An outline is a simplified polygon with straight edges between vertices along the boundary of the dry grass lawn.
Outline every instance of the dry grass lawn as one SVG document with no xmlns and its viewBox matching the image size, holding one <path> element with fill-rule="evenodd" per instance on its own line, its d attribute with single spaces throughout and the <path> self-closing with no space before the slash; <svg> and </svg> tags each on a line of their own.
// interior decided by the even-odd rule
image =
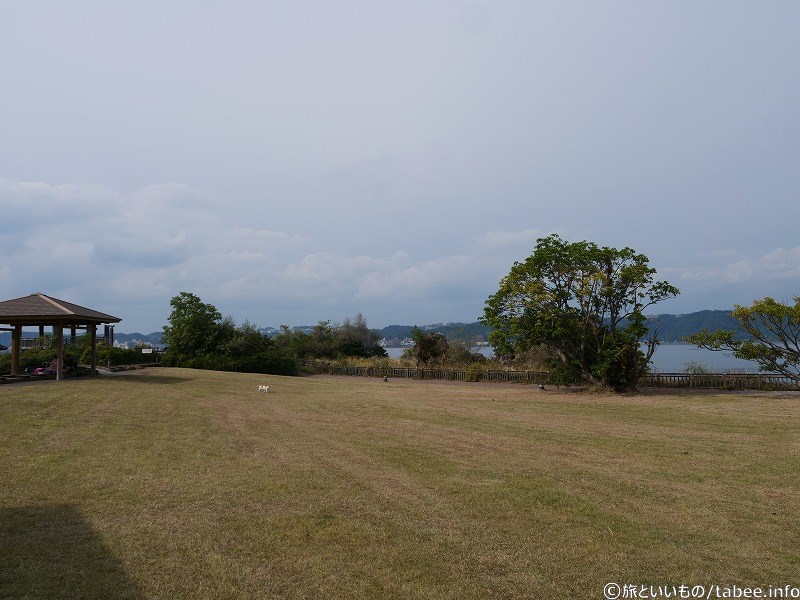
<svg viewBox="0 0 800 600">
<path fill-rule="evenodd" d="M 800 395 L 755 393 L 610 395 L 540 391 L 533 387 L 334 378 L 292 378 L 172 369 L 155 369 L 109 377 L 0 387 L 0 598 L 601 598 L 605 582 L 770 585 L 800 584 Z M 270 394 L 257 393 L 259 383 L 271 385 Z"/>
</svg>

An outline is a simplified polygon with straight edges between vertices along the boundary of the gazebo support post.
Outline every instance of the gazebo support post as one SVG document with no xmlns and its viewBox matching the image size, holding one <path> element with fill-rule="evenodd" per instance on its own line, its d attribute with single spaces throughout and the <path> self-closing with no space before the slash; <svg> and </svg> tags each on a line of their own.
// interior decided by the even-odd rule
<svg viewBox="0 0 800 600">
<path fill-rule="evenodd" d="M 19 376 L 20 358 L 20 353 L 22 329 L 22 325 L 16 325 L 12 332 L 11 364 L 10 367 L 12 376 Z"/>
<path fill-rule="evenodd" d="M 0 302 L 0 330 L 10 331 L 12 335 L 10 365 L 12 374 L 19 377 L 20 371 L 23 327 L 38 327 L 39 336 L 44 337 L 45 328 L 52 328 L 55 346 L 54 350 L 56 366 L 54 367 L 56 380 L 63 380 L 66 374 L 64 369 L 65 335 L 69 335 L 73 344 L 79 330 L 87 330 L 90 336 L 91 348 L 91 368 L 93 376 L 97 369 L 97 327 L 105 323 L 108 330 L 114 325 L 107 325 L 120 322 L 120 318 L 39 293 L 34 293 L 26 296 Z M 53 348 L 50 344 L 46 346 Z"/>
<path fill-rule="evenodd" d="M 60 325 L 54 327 L 56 335 L 57 357 L 56 380 L 60 381 L 63 380 L 63 359 L 64 355 L 63 348 L 63 327 Z"/>
<path fill-rule="evenodd" d="M 90 373 L 91 377 L 96 375 L 97 353 L 96 349 L 97 343 L 97 333 L 95 325 L 86 326 L 89 330 L 91 350 Z"/>
</svg>

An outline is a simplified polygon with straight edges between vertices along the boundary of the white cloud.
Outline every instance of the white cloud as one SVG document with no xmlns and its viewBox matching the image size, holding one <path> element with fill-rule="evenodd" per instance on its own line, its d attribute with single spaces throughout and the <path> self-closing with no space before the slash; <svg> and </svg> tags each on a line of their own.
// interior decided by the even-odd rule
<svg viewBox="0 0 800 600">
<path fill-rule="evenodd" d="M 85 227 L 99 214 L 112 214 L 119 209 L 120 197 L 112 191 L 102 187 L 93 185 L 83 186 L 71 184 L 53 185 L 41 182 L 17 182 L 0 178 L 0 204 L 3 208 L 3 224 L 7 234 L 16 237 L 24 236 L 27 232 L 36 230 L 42 226 L 60 223 L 63 228 Z"/>
<path fill-rule="evenodd" d="M 717 266 L 705 266 L 681 271 L 680 276 L 684 280 L 714 283 L 732 284 L 745 282 L 777 280 L 797 280 L 800 276 L 800 247 L 786 249 L 777 248 L 769 252 L 756 256 L 747 257 Z"/>
<path fill-rule="evenodd" d="M 123 317 L 123 329 L 159 329 L 169 313 L 169 299 L 180 291 L 191 291 L 238 320 L 246 319 L 267 325 L 335 319 L 361 312 L 375 325 L 399 322 L 478 319 L 484 302 L 513 262 L 531 254 L 537 238 L 548 234 L 545 229 L 494 230 L 466 239 L 461 246 L 443 245 L 426 248 L 410 237 L 406 248 L 364 253 L 343 251 L 331 240 L 272 229 L 269 224 L 225 209 L 228 201 L 178 184 L 150 186 L 128 193 L 96 186 L 15 183 L 0 179 L 0 202 L 9 220 L 19 224 L 9 235 L 1 236 L 0 278 L 6 298 L 41 291 Z M 705 290 L 737 290 L 727 296 L 732 304 L 768 294 L 783 297 L 800 276 L 800 248 L 779 248 L 753 257 L 734 251 L 706 252 L 701 267 L 659 269 L 659 276 L 681 286 L 685 295 L 699 295 Z M 560 232 L 566 239 L 573 239 L 569 232 Z"/>
<path fill-rule="evenodd" d="M 101 235 L 94 242 L 92 257 L 94 265 L 124 268 L 141 268 L 166 266 L 181 263 L 191 254 L 188 245 L 188 236 L 186 231 L 180 230 L 173 234 L 158 232 L 151 233 L 123 230 L 118 233 L 114 232 Z"/>
<path fill-rule="evenodd" d="M 452 296 L 454 291 L 461 290 L 465 283 L 473 280 L 475 263 L 473 258 L 466 256 L 449 256 L 406 266 L 401 262 L 387 262 L 382 269 L 369 272 L 359 282 L 355 299 L 364 300 L 386 299 L 423 301 L 427 298 L 434 298 L 438 296 Z"/>
<path fill-rule="evenodd" d="M 180 290 L 189 288 L 215 294 L 236 282 L 274 280 L 269 271 L 283 266 L 293 253 L 308 241 L 304 236 L 241 225 L 247 219 L 227 219 L 219 207 L 226 202 L 177 184 L 157 185 L 126 193 L 90 185 L 57 185 L 17 182 L 0 179 L 0 200 L 8 228 L 14 235 L 0 236 L 3 251 L 0 276 L 5 281 L 4 295 L 11 298 L 40 290 L 85 305 L 98 301 L 122 304 L 148 301 L 161 303 L 160 314 L 168 309 L 168 299 Z"/>
</svg>

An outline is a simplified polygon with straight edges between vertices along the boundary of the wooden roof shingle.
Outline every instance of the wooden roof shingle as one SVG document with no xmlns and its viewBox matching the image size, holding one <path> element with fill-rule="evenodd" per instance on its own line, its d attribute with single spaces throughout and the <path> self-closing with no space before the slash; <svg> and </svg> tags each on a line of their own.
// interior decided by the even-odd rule
<svg viewBox="0 0 800 600">
<path fill-rule="evenodd" d="M 0 324 L 20 325 L 74 324 L 78 325 L 85 324 L 118 323 L 121 319 L 101 312 L 39 293 L 35 293 L 30 295 L 0 302 Z"/>
</svg>

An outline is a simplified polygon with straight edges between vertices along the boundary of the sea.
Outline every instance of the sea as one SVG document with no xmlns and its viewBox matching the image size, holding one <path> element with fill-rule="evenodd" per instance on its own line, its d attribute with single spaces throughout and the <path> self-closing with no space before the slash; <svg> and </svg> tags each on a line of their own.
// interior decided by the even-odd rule
<svg viewBox="0 0 800 600">
<path fill-rule="evenodd" d="M 731 353 L 710 351 L 689 344 L 679 343 L 662 343 L 657 348 L 652 358 L 650 367 L 652 371 L 663 373 L 680 373 L 686 371 L 686 365 L 690 363 L 701 365 L 706 371 L 714 373 L 759 373 L 758 363 L 735 358 Z M 493 348 L 484 346 L 473 348 L 473 352 L 478 352 L 490 358 L 494 355 Z M 405 348 L 385 348 L 390 357 L 396 358 L 401 356 Z"/>
</svg>

